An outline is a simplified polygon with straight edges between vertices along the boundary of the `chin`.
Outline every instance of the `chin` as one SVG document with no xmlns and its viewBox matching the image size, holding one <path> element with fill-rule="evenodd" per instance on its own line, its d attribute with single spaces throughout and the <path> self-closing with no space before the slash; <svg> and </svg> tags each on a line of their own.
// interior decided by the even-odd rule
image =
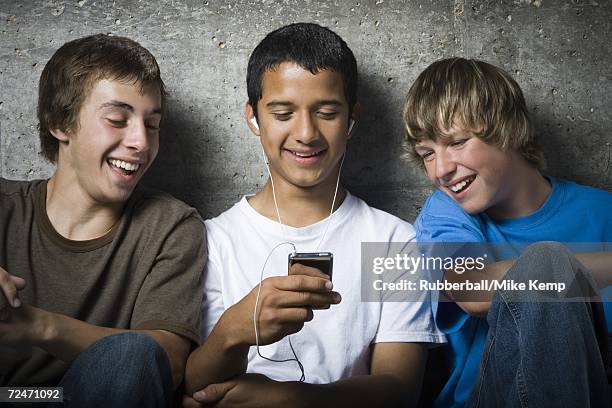
<svg viewBox="0 0 612 408">
<path fill-rule="evenodd" d="M 459 204 L 463 210 L 469 214 L 474 215 L 485 212 L 488 208 L 485 204 L 473 203 L 459 203 Z"/>
<path fill-rule="evenodd" d="M 315 187 L 323 182 L 319 177 L 315 176 L 303 175 L 304 176 L 291 177 L 285 178 L 289 183 L 295 186 L 303 188 Z"/>
<path fill-rule="evenodd" d="M 116 189 L 113 191 L 106 192 L 103 197 L 101 197 L 102 201 L 111 204 L 122 204 L 126 202 L 130 197 L 133 192 L 134 187 L 127 189 Z"/>
<path fill-rule="evenodd" d="M 309 188 L 315 187 L 321 183 L 314 181 L 316 182 L 301 181 L 297 180 L 299 181 L 294 181 L 290 184 L 292 184 L 297 187 L 306 189 Z"/>
</svg>

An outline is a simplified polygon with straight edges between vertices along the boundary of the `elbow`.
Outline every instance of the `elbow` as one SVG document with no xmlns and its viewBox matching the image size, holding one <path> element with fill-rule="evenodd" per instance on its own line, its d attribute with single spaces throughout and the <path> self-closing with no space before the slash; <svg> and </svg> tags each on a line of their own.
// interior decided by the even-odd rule
<svg viewBox="0 0 612 408">
<path fill-rule="evenodd" d="M 185 374 L 185 365 L 184 361 L 176 361 L 176 358 L 170 361 L 171 374 L 172 376 L 173 389 L 177 389 L 183 381 Z"/>
<path fill-rule="evenodd" d="M 199 390 L 205 388 L 198 385 L 197 378 L 197 363 L 196 352 L 192 352 L 187 360 L 185 368 L 184 385 L 185 390 L 186 394 L 191 395 Z"/>
<path fill-rule="evenodd" d="M 188 340 L 177 335 L 163 330 L 148 330 L 142 332 L 153 339 L 159 348 L 165 353 L 169 367 L 173 386 L 176 390 L 183 381 L 185 373 L 186 361 L 189 354 L 190 344 Z"/>
<path fill-rule="evenodd" d="M 394 375 L 388 374 L 379 374 L 375 375 L 380 379 L 384 379 L 385 388 L 384 393 L 388 399 L 379 402 L 381 402 L 380 406 L 391 408 L 416 408 L 420 397 L 420 389 L 422 385 L 422 375 L 420 381 L 412 381 L 408 382 L 404 379 L 401 379 Z"/>
</svg>

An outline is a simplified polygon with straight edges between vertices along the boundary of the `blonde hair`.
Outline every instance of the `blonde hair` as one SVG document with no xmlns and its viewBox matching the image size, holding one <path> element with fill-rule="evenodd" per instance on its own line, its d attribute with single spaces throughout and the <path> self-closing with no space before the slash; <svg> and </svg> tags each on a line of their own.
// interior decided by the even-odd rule
<svg viewBox="0 0 612 408">
<path fill-rule="evenodd" d="M 485 62 L 477 60 L 460 58 L 451 58 L 434 62 L 421 73 L 411 87 L 407 95 L 403 111 L 403 119 L 406 133 L 405 142 L 408 157 L 416 158 L 415 146 L 419 141 L 446 138 L 445 134 L 454 124 L 460 126 L 485 142 L 504 150 L 509 148 L 517 150 L 527 161 L 539 170 L 545 169 L 544 156 L 535 138 L 535 134 L 530 121 L 523 94 L 519 86 L 511 76 L 501 69 Z"/>
</svg>

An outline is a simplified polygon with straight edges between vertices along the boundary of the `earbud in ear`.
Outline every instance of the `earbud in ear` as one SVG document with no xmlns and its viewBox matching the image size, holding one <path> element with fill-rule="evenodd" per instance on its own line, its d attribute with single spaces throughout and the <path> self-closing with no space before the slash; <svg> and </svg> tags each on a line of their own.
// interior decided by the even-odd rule
<svg viewBox="0 0 612 408">
<path fill-rule="evenodd" d="M 348 136 L 351 132 L 355 123 L 355 120 L 351 119 L 349 125 L 347 133 Z"/>
<path fill-rule="evenodd" d="M 256 118 L 254 117 L 253 116 L 250 120 L 253 126 L 258 130 L 259 130 L 259 126 Z"/>
</svg>

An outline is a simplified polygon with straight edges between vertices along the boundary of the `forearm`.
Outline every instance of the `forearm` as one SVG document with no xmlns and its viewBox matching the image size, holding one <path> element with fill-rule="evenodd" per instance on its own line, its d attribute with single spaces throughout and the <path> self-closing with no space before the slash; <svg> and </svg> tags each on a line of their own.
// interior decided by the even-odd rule
<svg viewBox="0 0 612 408">
<path fill-rule="evenodd" d="M 391 375 L 365 375 L 357 376 L 326 384 L 290 383 L 289 387 L 293 387 L 297 406 L 305 408 L 326 406 L 360 408 L 358 407 L 409 407 L 417 405 L 419 390 L 410 390 L 410 386 Z"/>
<path fill-rule="evenodd" d="M 232 323 L 226 321 L 227 317 L 225 313 L 202 345 L 192 352 L 187 361 L 185 373 L 185 387 L 186 393 L 190 395 L 197 391 L 201 390 L 210 384 L 221 383 L 246 372 L 247 364 L 247 359 L 249 348 L 249 344 L 243 344 L 233 338 L 228 327 Z"/>
<path fill-rule="evenodd" d="M 576 258 L 590 271 L 599 289 L 600 288 L 605 288 L 612 285 L 612 251 L 607 251 L 603 252 L 581 253 L 575 253 Z"/>
<path fill-rule="evenodd" d="M 69 363 L 78 357 L 81 352 L 95 342 L 107 336 L 134 330 L 112 328 L 96 326 L 64 315 L 39 310 L 43 321 L 41 325 L 44 329 L 39 333 L 37 341 L 33 345 L 39 347 L 59 359 Z M 176 341 L 171 341 L 168 336 L 161 330 L 139 330 L 143 333 L 153 337 L 156 341 L 166 352 L 170 365 L 174 387 L 176 387 L 182 382 L 186 358 L 189 348 L 188 343 L 184 339 L 185 344 L 180 344 Z M 171 337 L 176 335 L 169 333 Z"/>
<path fill-rule="evenodd" d="M 45 327 L 44 332 L 40 333 L 39 340 L 35 345 L 63 361 L 69 363 L 76 359 L 81 352 L 95 342 L 107 336 L 118 333 L 124 332 L 125 330 L 95 326 L 87 323 L 64 315 L 41 311 L 44 321 L 41 327 Z"/>
<path fill-rule="evenodd" d="M 599 289 L 612 285 L 612 251 L 605 251 L 603 252 L 577 253 L 573 254 L 591 273 Z M 481 280 L 502 280 L 508 271 L 514 264 L 515 260 L 508 260 L 487 264 L 485 268 L 481 270 L 474 269 L 469 270 L 462 274 L 458 274 L 451 270 L 446 271 L 444 275 L 445 280 L 452 283 L 456 283 L 468 281 L 477 282 Z M 484 316 L 488 310 L 495 291 L 451 291 L 446 291 L 447 295 L 469 314 L 477 316 Z"/>
<path fill-rule="evenodd" d="M 444 281 L 453 284 L 459 284 L 467 281 L 475 283 L 482 281 L 502 280 L 514 263 L 514 260 L 502 261 L 486 264 L 485 268 L 480 270 L 476 269 L 467 270 L 460 274 L 451 269 L 444 272 Z M 466 312 L 471 315 L 479 317 L 485 316 L 488 311 L 490 304 L 495 293 L 494 289 L 488 291 L 486 290 L 477 291 L 473 290 L 445 290 L 447 296 Z"/>
</svg>

